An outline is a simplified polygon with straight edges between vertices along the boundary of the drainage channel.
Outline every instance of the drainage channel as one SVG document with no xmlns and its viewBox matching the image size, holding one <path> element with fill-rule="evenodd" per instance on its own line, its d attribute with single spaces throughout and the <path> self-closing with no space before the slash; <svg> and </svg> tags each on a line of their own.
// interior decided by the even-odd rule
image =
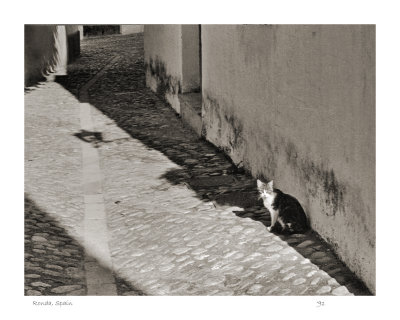
<svg viewBox="0 0 400 320">
<path fill-rule="evenodd" d="M 102 185 L 102 173 L 100 167 L 99 154 L 97 149 L 90 143 L 81 140 L 82 156 L 82 179 L 84 195 L 84 221 L 83 226 L 84 230 L 85 256 L 84 266 L 87 286 L 87 295 L 94 296 L 113 296 L 117 295 L 117 291 L 114 277 L 112 273 L 112 263 L 108 241 L 108 232 Z M 92 107 L 88 102 L 88 90 L 120 57 L 115 55 L 104 68 L 99 72 L 87 83 L 82 88 L 79 93 L 80 102 L 80 119 L 82 131 L 95 132 L 91 112 Z"/>
</svg>

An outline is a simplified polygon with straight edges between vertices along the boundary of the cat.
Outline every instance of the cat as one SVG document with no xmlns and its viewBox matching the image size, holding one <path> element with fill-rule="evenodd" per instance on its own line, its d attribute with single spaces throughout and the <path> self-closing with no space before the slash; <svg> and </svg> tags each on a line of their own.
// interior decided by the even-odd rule
<svg viewBox="0 0 400 320">
<path fill-rule="evenodd" d="M 264 205 L 269 211 L 271 215 L 271 225 L 267 229 L 272 232 L 293 234 L 294 233 L 305 233 L 309 228 L 307 217 L 302 207 L 296 198 L 290 195 L 284 193 L 280 190 L 273 187 L 273 181 L 265 183 L 257 179 L 257 186 L 260 193 L 260 197 L 263 201 Z"/>
</svg>

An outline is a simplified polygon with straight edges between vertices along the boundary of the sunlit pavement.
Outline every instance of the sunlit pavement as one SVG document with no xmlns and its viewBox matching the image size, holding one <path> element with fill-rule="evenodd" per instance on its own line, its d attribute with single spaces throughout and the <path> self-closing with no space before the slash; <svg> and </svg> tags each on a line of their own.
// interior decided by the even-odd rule
<svg viewBox="0 0 400 320">
<path fill-rule="evenodd" d="M 143 62 L 143 35 L 111 36 L 88 39 L 82 43 L 82 57 L 69 67 L 68 76 L 31 87 L 25 94 L 25 295 L 352 295 L 369 294 L 367 290 L 333 254 L 329 247 L 314 234 L 278 236 L 267 231 L 270 217 L 257 198 L 255 179 L 235 169 L 223 154 L 191 132 L 165 103 L 145 86 Z"/>
</svg>

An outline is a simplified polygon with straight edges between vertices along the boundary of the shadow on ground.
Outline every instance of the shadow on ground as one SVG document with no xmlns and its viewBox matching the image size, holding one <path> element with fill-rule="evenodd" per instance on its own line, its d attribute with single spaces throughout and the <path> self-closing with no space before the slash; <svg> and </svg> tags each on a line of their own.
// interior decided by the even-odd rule
<svg viewBox="0 0 400 320">
<path fill-rule="evenodd" d="M 40 79 L 36 79 L 38 80 L 34 82 L 29 85 L 24 87 L 24 93 L 26 94 L 38 89 L 40 89 L 46 79 L 44 77 Z"/>
<path fill-rule="evenodd" d="M 73 239 L 59 223 L 47 213 L 39 208 L 29 196 L 25 194 L 25 213 L 24 226 L 25 242 L 24 247 L 25 263 L 24 267 L 25 283 L 25 288 L 24 292 L 26 296 L 36 295 L 53 296 L 60 296 L 64 295 L 75 296 L 87 296 L 87 291 L 84 264 L 85 254 L 84 249 L 80 244 L 78 240 Z M 142 291 L 135 288 L 123 279 L 114 274 L 118 295 L 123 295 L 127 293 L 130 295 L 145 295 Z"/>
<path fill-rule="evenodd" d="M 197 137 L 191 130 L 184 126 L 179 117 L 162 99 L 146 87 L 143 56 L 143 36 L 139 34 L 130 39 L 136 43 L 136 52 L 132 49 L 130 55 L 122 54 L 122 58 L 95 83 L 89 90 L 89 102 L 113 121 L 133 138 L 138 139 L 149 148 L 158 150 L 182 168 L 171 170 L 159 178 L 174 184 L 185 184 L 196 192 L 197 197 L 204 200 L 211 201 L 217 206 L 238 206 L 244 208 L 244 211 L 237 211 L 236 215 L 243 218 L 250 218 L 267 226 L 270 224 L 270 216 L 261 201 L 257 199 L 256 180 L 248 174 L 236 168 L 223 152 L 207 142 Z M 312 231 L 304 236 L 280 236 L 280 238 L 302 255 L 330 275 L 356 295 L 371 295 L 367 289 L 334 255 L 330 247 Z M 74 67 L 69 70 L 68 76 L 56 80 L 79 98 L 79 90 L 83 85 L 81 75 L 87 76 L 90 72 L 90 65 L 87 71 Z M 95 143 L 101 147 L 101 143 L 107 143 L 100 139 L 86 142 Z M 118 52 L 114 51 L 117 46 L 109 49 L 109 57 Z M 311 246 L 300 246 L 306 240 L 310 240 Z M 127 39 L 121 36 L 115 40 L 124 41 Z M 97 59 L 95 51 L 91 60 Z M 101 137 L 101 132 L 96 134 Z M 81 62 L 81 68 L 85 67 Z"/>
</svg>

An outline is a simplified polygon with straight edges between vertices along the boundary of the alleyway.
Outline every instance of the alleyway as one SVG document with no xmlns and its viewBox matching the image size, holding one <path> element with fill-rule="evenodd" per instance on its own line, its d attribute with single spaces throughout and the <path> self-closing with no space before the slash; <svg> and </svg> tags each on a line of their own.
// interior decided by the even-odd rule
<svg viewBox="0 0 400 320">
<path fill-rule="evenodd" d="M 222 153 L 187 129 L 173 110 L 145 86 L 143 62 L 143 34 L 125 36 L 117 35 L 85 39 L 82 43 L 81 57 L 69 67 L 68 75 L 27 89 L 25 93 L 25 295 L 332 295 L 369 295 L 367 290 L 315 234 L 278 236 L 266 231 L 271 219 L 257 197 L 255 180 L 234 167 Z"/>
</svg>

